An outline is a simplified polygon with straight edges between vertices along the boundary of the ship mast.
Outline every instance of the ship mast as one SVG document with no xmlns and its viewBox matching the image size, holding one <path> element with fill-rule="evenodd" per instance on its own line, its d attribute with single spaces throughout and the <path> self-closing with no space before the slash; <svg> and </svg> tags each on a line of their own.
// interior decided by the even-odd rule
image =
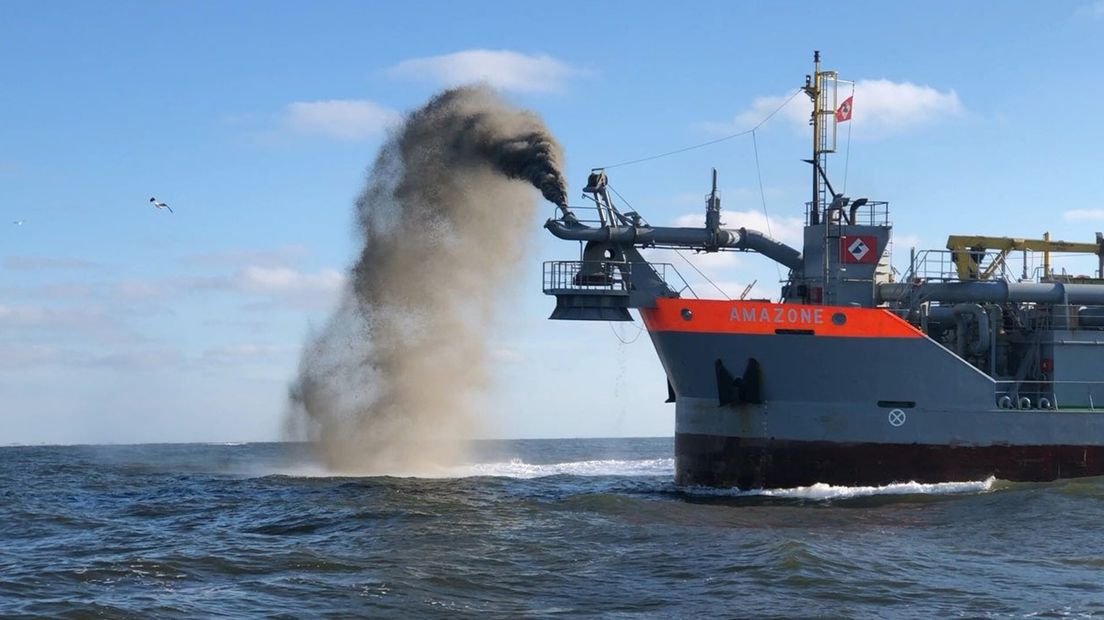
<svg viewBox="0 0 1104 620">
<path fill-rule="evenodd" d="M 828 210 L 830 199 L 831 188 L 826 177 L 827 154 L 836 152 L 836 130 L 835 113 L 837 100 L 838 73 L 834 71 L 821 71 L 819 50 L 814 52 L 814 70 L 812 75 L 807 75 L 803 90 L 810 98 L 813 104 L 811 119 L 813 142 L 812 159 L 808 161 L 812 166 L 812 198 L 810 205 L 808 225 L 819 225 L 823 219 L 824 226 L 823 245 L 823 284 L 825 297 L 824 302 L 829 303 L 833 292 L 829 281 L 830 263 L 827 250 L 831 236 Z"/>
<path fill-rule="evenodd" d="M 807 75 L 805 85 L 803 89 L 813 102 L 813 110 L 811 116 L 811 123 L 813 130 L 813 157 L 811 162 L 813 166 L 813 189 L 811 206 L 813 217 L 811 224 L 817 224 L 829 203 L 827 181 L 825 177 L 827 154 L 836 152 L 836 125 L 834 116 L 837 105 L 838 71 L 821 71 L 819 51 L 814 51 L 814 71 L 812 75 Z"/>
<path fill-rule="evenodd" d="M 818 49 L 814 53 L 814 71 L 812 76 L 806 74 L 806 82 L 804 90 L 811 99 L 813 104 L 813 109 L 811 115 L 813 146 L 813 164 L 812 169 L 813 181 L 810 219 L 809 224 L 819 224 L 819 210 L 820 206 L 819 189 L 819 168 L 817 164 L 819 148 L 819 126 L 820 122 L 819 107 L 820 80 L 819 69 L 820 60 Z"/>
</svg>

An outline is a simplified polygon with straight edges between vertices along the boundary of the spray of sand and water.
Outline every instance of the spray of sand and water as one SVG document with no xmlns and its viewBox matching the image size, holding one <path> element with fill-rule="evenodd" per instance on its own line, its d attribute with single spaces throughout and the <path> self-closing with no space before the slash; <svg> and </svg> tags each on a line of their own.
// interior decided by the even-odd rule
<svg viewBox="0 0 1104 620">
<path fill-rule="evenodd" d="M 409 115 L 383 147 L 369 173 L 366 188 L 356 202 L 357 224 L 364 245 L 350 273 L 350 283 L 339 307 L 320 331 L 311 335 L 301 355 L 298 374 L 289 389 L 291 425 L 307 433 L 330 468 L 344 472 L 373 474 L 425 472 L 454 461 L 474 428 L 473 405 L 488 379 L 486 335 L 500 293 L 517 267 L 535 207 L 534 186 L 552 203 L 565 204 L 566 186 L 561 173 L 562 150 L 536 115 L 510 107 L 483 86 L 446 90 Z"/>
</svg>

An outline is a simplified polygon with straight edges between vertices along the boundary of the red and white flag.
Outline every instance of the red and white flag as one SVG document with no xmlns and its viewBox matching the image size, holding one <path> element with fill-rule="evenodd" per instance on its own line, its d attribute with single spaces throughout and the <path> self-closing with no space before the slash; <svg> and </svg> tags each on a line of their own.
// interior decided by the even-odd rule
<svg viewBox="0 0 1104 620">
<path fill-rule="evenodd" d="M 845 122 L 851 120 L 852 114 L 852 103 L 853 95 L 844 100 L 837 110 L 835 112 L 835 118 L 837 122 Z"/>
</svg>

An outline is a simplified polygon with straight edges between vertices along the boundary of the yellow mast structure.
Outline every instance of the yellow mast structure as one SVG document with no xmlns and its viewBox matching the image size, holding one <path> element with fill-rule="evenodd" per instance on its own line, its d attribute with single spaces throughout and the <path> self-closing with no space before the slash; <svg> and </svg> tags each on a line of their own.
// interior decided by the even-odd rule
<svg viewBox="0 0 1104 620">
<path fill-rule="evenodd" d="M 1071 242 L 1050 239 L 1049 233 L 1044 233 L 1043 239 L 1025 239 L 1006 237 L 972 236 L 955 235 L 949 236 L 946 247 L 952 252 L 952 258 L 960 280 L 985 280 L 993 276 L 1011 251 L 1029 251 L 1042 252 L 1044 260 L 1043 279 L 1051 277 L 1050 262 L 1050 252 L 1094 254 L 1098 257 L 1098 277 L 1104 277 L 1099 270 L 1104 269 L 1104 235 L 1098 232 L 1095 243 Z M 981 258 L 987 250 L 998 250 L 998 253 L 985 269 L 981 269 Z"/>
</svg>

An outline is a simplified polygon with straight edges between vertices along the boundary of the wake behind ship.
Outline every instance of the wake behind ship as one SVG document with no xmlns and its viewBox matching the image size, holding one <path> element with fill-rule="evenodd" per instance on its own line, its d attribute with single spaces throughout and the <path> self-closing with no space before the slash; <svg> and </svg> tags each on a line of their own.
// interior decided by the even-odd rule
<svg viewBox="0 0 1104 620">
<path fill-rule="evenodd" d="M 593 219 L 582 219 L 567 207 L 545 226 L 560 239 L 586 242 L 579 260 L 546 262 L 543 290 L 557 299 L 551 319 L 631 321 L 630 308 L 639 311 L 667 375 L 669 400 L 675 404 L 676 481 L 682 484 L 742 487 L 788 487 L 812 484 L 877 485 L 906 481 L 935 482 L 996 477 L 1017 482 L 1104 475 L 1104 393 L 1104 238 L 1083 243 L 990 236 L 950 236 L 945 250 L 912 253 L 907 271 L 898 277 L 890 263 L 891 225 L 889 203 L 835 193 L 825 172 L 827 155 L 835 151 L 835 124 L 850 118 L 850 99 L 838 101 L 840 80 L 834 71 L 820 71 L 819 52 L 803 89 L 813 102 L 812 199 L 806 205 L 803 247 L 800 251 L 750 229 L 723 229 L 715 174 L 702 228 L 652 227 L 637 212 L 622 213 L 611 200 L 604 171 L 594 170 L 584 191 L 595 202 Z M 647 248 L 758 252 L 789 269 L 778 301 L 696 299 L 672 265 L 646 261 L 639 250 Z M 1052 272 L 1049 257 L 1056 252 L 1090 253 L 1098 258 L 1096 277 L 1074 277 Z M 1041 267 L 1030 270 L 1041 254 Z"/>
</svg>

